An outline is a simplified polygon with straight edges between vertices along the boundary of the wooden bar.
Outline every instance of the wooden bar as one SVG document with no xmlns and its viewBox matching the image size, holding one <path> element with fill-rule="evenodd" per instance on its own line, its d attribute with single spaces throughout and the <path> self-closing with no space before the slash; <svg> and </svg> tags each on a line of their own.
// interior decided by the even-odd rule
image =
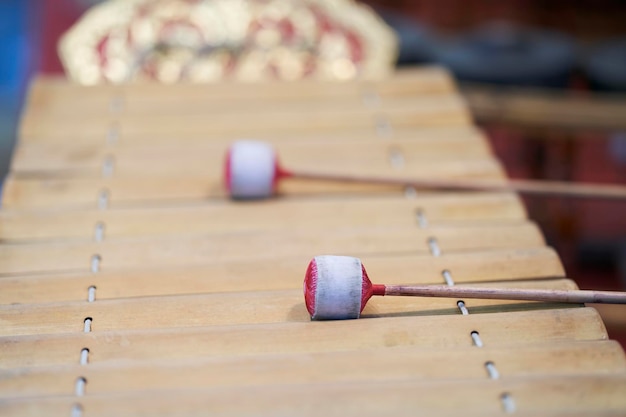
<svg viewBox="0 0 626 417">
<path fill-rule="evenodd" d="M 465 105 L 458 97 L 450 95 L 419 100 L 408 106 L 397 106 L 385 111 L 354 109 L 347 109 L 341 112 L 324 111 L 322 106 L 313 112 L 296 112 L 282 111 L 271 113 L 251 113 L 245 116 L 246 122 L 244 127 L 240 123 L 242 116 L 235 113 L 226 113 L 212 116 L 204 114 L 168 116 L 153 118 L 146 116 L 141 120 L 120 120 L 122 134 L 129 136 L 151 134 L 157 132 L 174 136 L 198 133 L 208 135 L 219 135 L 227 132 L 248 135 L 252 132 L 275 132 L 308 133 L 324 129 L 330 129 L 339 131 L 354 128 L 376 128 L 376 123 L 382 120 L 394 127 L 449 126 L 465 126 L 472 120 Z M 71 125 L 61 121 L 37 117 L 37 123 L 25 119 L 20 128 L 21 141 L 27 142 L 36 138 L 51 137 L 55 141 L 74 141 L 89 134 L 106 131 L 111 124 L 111 120 L 94 119 L 82 121 L 78 120 Z"/>
<path fill-rule="evenodd" d="M 626 357 L 620 345 L 609 340 L 602 318 L 595 309 L 579 304 L 447 298 L 372 297 L 358 320 L 311 321 L 301 289 L 310 258 L 323 254 L 360 256 L 372 281 L 392 285 L 427 284 L 489 288 L 572 290 L 577 288 L 515 194 L 507 192 L 454 192 L 290 179 L 279 182 L 276 198 L 254 202 L 230 201 L 222 184 L 225 152 L 234 139 L 266 140 L 276 148 L 282 167 L 294 171 L 439 180 L 483 179 L 505 184 L 507 178 L 483 134 L 475 128 L 448 72 L 433 68 L 402 71 L 388 79 L 337 83 L 314 82 L 159 86 L 147 83 L 84 88 L 56 79 L 38 79 L 30 90 L 10 174 L 4 183 L 0 227 L 0 415 L 84 417 L 120 415 L 399 416 L 431 415 L 502 416 L 612 416 L 626 413 Z"/>
<path fill-rule="evenodd" d="M 107 194 L 107 205 L 120 206 L 135 204 L 152 205 L 203 201 L 226 197 L 223 184 L 222 165 L 218 165 L 219 171 L 208 177 L 158 178 L 104 179 L 25 179 L 9 176 L 5 181 L 2 197 L 3 207 L 9 209 L 99 207 L 102 192 Z M 421 177 L 436 175 L 443 178 L 461 178 L 494 179 L 502 178 L 503 171 L 500 165 L 490 160 L 475 160 L 464 164 L 456 162 L 426 164 L 401 171 L 388 167 L 373 171 L 372 175 L 394 178 L 404 178 L 408 175 L 417 180 Z M 372 184 L 301 180 L 288 178 L 278 183 L 278 193 L 288 195 L 323 195 L 381 193 L 391 193 L 405 190 L 402 186 Z M 348 166 L 336 172 L 347 175 L 358 173 L 358 169 Z"/>
<path fill-rule="evenodd" d="M 396 72 L 393 77 L 382 80 L 357 80 L 349 82 L 323 82 L 312 80 L 293 81 L 288 83 L 280 82 L 252 83 L 223 82 L 203 85 L 199 84 L 180 83 L 175 86 L 146 83 L 136 83 L 122 86 L 112 85 L 102 85 L 87 87 L 69 83 L 64 78 L 42 77 L 35 79 L 30 88 L 28 108 L 32 110 L 42 110 L 55 112 L 58 108 L 70 112 L 92 108 L 99 114 L 121 111 L 126 112 L 150 112 L 152 106 L 172 105 L 175 109 L 182 104 L 197 102 L 223 102 L 229 99 L 240 104 L 246 100 L 254 99 L 282 101 L 305 100 L 320 100 L 325 103 L 332 100 L 347 99 L 362 100 L 364 96 L 376 95 L 382 98 L 407 96 L 411 97 L 427 95 L 452 93 L 456 91 L 455 84 L 448 72 L 439 67 L 424 67 L 416 69 Z"/>
<path fill-rule="evenodd" d="M 394 195 L 345 198 L 340 196 L 334 199 L 288 198 L 230 204 L 224 201 L 193 205 L 100 210 L 49 210 L 13 211 L 5 210 L 0 212 L 0 239 L 6 243 L 37 240 L 77 239 L 90 241 L 121 237 L 128 237 L 256 231 L 269 231 L 289 229 L 328 228 L 342 227 L 348 223 L 355 227 L 388 227 L 427 228 L 439 225 L 517 221 L 525 219 L 525 211 L 516 195 L 500 193 L 458 193 L 441 195 L 426 195 L 415 198 Z M 315 222 L 301 222 L 303 218 L 315 218 Z"/>
<path fill-rule="evenodd" d="M 10 336 L 72 333 L 83 328 L 85 318 L 89 317 L 93 320 L 91 327 L 100 331 L 107 331 L 198 326 L 295 322 L 308 322 L 311 318 L 305 307 L 301 289 L 292 290 L 216 293 L 147 298 L 68 302 L 57 304 L 2 306 L 0 312 L 4 324 L 0 330 L 0 336 Z M 425 297 L 375 297 L 369 301 L 362 313 L 363 318 L 391 317 L 401 314 L 407 316 L 418 316 L 442 314 L 458 314 L 457 299 L 449 299 Z M 513 301 L 468 299 L 464 302 L 470 313 L 535 309 L 546 309 L 548 304 L 523 301 Z M 574 282 L 569 280 L 546 280 L 539 283 L 520 282 L 490 283 L 482 285 L 488 287 L 500 287 L 554 289 L 572 290 L 577 288 Z M 302 282 L 301 276 L 293 276 L 293 288 Z"/>
<path fill-rule="evenodd" d="M 515 410 L 520 409 L 520 415 L 575 415 L 619 415 L 626 403 L 623 392 L 626 387 L 626 378 L 622 375 L 592 376 L 579 375 L 573 376 L 563 376 L 510 379 L 496 385 L 489 381 L 455 380 L 430 383 L 418 380 L 369 383 L 360 382 L 327 384 L 273 385 L 245 389 L 246 399 L 241 401 L 241 388 L 229 389 L 222 388 L 181 391 L 135 393 L 106 395 L 92 395 L 80 399 L 81 409 L 88 410 L 93 416 L 107 416 L 117 413 L 135 414 L 146 412 L 152 416 L 191 414 L 200 409 L 218 416 L 243 415 L 276 416 L 291 416 L 295 414 L 306 416 L 344 416 L 355 410 L 355 404 L 364 411 L 358 415 L 379 416 L 388 413 L 399 416 L 412 416 L 416 412 L 439 416 L 450 415 L 462 407 L 469 416 L 499 416 L 503 414 L 502 393 L 516 392 Z M 77 397 L 66 396 L 34 400 L 11 401 L 0 406 L 4 415 L 35 415 L 66 416 L 77 402 Z M 567 404 L 575 411 L 563 413 L 563 404 Z M 386 392 L 385 401 L 381 401 L 379 392 Z M 454 399 L 450 400 L 450 392 L 454 392 Z M 591 392 L 595 395 L 584 395 Z"/>
<path fill-rule="evenodd" d="M 216 138 L 207 143 L 190 143 L 181 148 L 181 144 L 121 145 L 107 146 L 71 144 L 27 143 L 17 147 L 12 162 L 12 171 L 18 176 L 66 176 L 97 177 L 110 176 L 131 178 L 148 176 L 169 177 L 203 176 L 214 175 L 224 163 L 225 155 L 233 140 Z M 455 135 L 406 135 L 406 139 L 392 138 L 385 140 L 378 138 L 328 138 L 323 136 L 308 141 L 295 136 L 290 142 L 280 138 L 264 141 L 275 146 L 283 163 L 296 166 L 311 164 L 311 159 L 331 168 L 345 164 L 358 165 L 364 164 L 394 168 L 400 170 L 408 166 L 432 164 L 432 160 L 449 163 L 462 157 L 472 161 L 492 157 L 485 138 L 466 129 Z M 362 146 L 366 151 L 355 154 L 353 150 Z M 108 173 L 104 167 L 107 163 L 112 164 Z"/>
<path fill-rule="evenodd" d="M 296 414 L 306 416 L 316 416 L 321 413 L 328 416 L 343 416 L 354 410 L 355 404 L 364 410 L 360 416 L 378 416 L 388 413 L 399 416 L 412 416 L 416 412 L 442 416 L 456 412 L 462 406 L 467 415 L 503 415 L 501 400 L 503 393 L 516 392 L 516 410 L 520 409 L 520 415 L 535 415 L 539 413 L 549 415 L 596 415 L 598 411 L 604 415 L 617 415 L 624 409 L 626 401 L 622 391 L 626 388 L 626 379 L 623 375 L 595 376 L 576 375 L 548 377 L 511 379 L 495 385 L 490 381 L 471 382 L 467 380 L 428 383 L 423 381 L 388 381 L 376 383 L 354 382 L 348 385 L 340 383 L 328 384 L 276 385 L 245 389 L 247 399 L 241 402 L 241 388 L 227 389 L 222 388 L 184 391 L 173 391 L 168 395 L 152 392 L 89 396 L 81 400 L 82 409 L 88 410 L 95 416 L 106 416 L 120 412 L 132 414 L 146 412 L 153 416 L 165 416 L 179 414 L 191 414 L 197 410 L 204 410 L 218 416 L 235 415 L 290 416 Z M 0 406 L 6 415 L 38 415 L 42 412 L 65 416 L 76 402 L 76 397 L 58 397 L 49 399 L 13 401 Z M 565 402 L 575 411 L 566 413 L 562 411 Z M 381 401 L 379 392 L 386 392 L 385 401 Z M 454 400 L 450 400 L 450 392 L 454 392 Z M 591 392 L 595 395 L 584 395 Z"/>
<path fill-rule="evenodd" d="M 71 396 L 74 392 L 77 375 L 86 378 L 88 395 L 108 395 L 120 392 L 135 392 L 178 389 L 202 389 L 224 387 L 261 386 L 272 384 L 347 383 L 356 380 L 387 381 L 405 379 L 427 379 L 433 381 L 452 379 L 473 379 L 480 383 L 486 376 L 485 362 L 494 363 L 503 378 L 575 375 L 582 373 L 599 376 L 623 373 L 626 369 L 626 360 L 619 344 L 613 341 L 584 341 L 575 343 L 559 343 L 548 346 L 522 346 L 518 348 L 478 348 L 473 347 L 437 350 L 420 350 L 409 347 L 379 348 L 353 352 L 318 352 L 314 353 L 250 356 L 227 358 L 202 357 L 191 360 L 163 361 L 135 361 L 128 363 L 73 365 L 60 367 L 20 368 L 7 371 L 0 383 L 0 391 L 6 400 L 50 396 Z M 353 366 L 355 362 L 368 366 Z M 309 366 L 312 361 L 316 367 Z M 257 371 L 250 373 L 252 367 Z"/>
<path fill-rule="evenodd" d="M 47 273 L 57 271 L 87 271 L 94 267 L 94 257 L 98 257 L 98 270 L 138 267 L 150 267 L 195 265 L 228 261 L 247 261 L 260 258 L 283 259 L 290 257 L 297 259 L 304 265 L 317 253 L 338 253 L 357 256 L 363 256 L 377 254 L 428 253 L 432 251 L 431 239 L 436 239 L 439 250 L 444 253 L 480 249 L 528 247 L 543 245 L 543 238 L 535 225 L 527 222 L 514 223 L 478 226 L 450 227 L 434 227 L 427 230 L 399 228 L 324 229 L 269 233 L 241 233 L 205 236 L 190 236 L 174 238 L 131 239 L 107 240 L 100 242 L 60 242 L 21 244 L 7 244 L 0 246 L 0 274 Z"/>
<path fill-rule="evenodd" d="M 83 332 L 82 317 L 77 317 L 75 332 L 55 335 L 35 335 L 0 337 L 0 344 L 3 354 L 0 358 L 0 366 L 13 368 L 64 365 L 79 364 L 81 350 L 88 347 L 90 363 L 114 363 L 137 360 L 176 360 L 201 356 L 220 357 L 248 356 L 254 354 L 278 354 L 341 351 L 357 351 L 375 348 L 409 346 L 419 349 L 473 347 L 472 331 L 478 332 L 485 347 L 516 348 L 523 345 L 530 345 L 599 340 L 607 339 L 606 331 L 598 313 L 593 308 L 568 308 L 564 309 L 532 310 L 509 312 L 495 312 L 491 314 L 402 316 L 327 322 L 292 322 L 220 326 L 171 328 L 165 329 L 100 331 L 95 317 L 91 332 Z"/>
<path fill-rule="evenodd" d="M 0 305 L 80 301 L 88 300 L 90 286 L 95 288 L 94 298 L 98 300 L 137 297 L 147 297 L 237 291 L 268 291 L 301 288 L 303 273 L 303 263 L 298 259 L 262 259 L 214 263 L 200 266 L 180 266 L 163 268 L 139 267 L 126 270 L 105 270 L 98 272 L 50 273 L 31 275 L 0 277 Z M 483 251 L 444 253 L 437 257 L 427 254 L 377 255 L 362 257 L 372 275 L 388 283 L 410 283 L 439 284 L 446 283 L 444 272 L 455 284 L 513 280 L 533 280 L 563 277 L 565 273 L 558 257 L 552 249 L 544 247 L 521 249 L 494 249 Z"/>
</svg>

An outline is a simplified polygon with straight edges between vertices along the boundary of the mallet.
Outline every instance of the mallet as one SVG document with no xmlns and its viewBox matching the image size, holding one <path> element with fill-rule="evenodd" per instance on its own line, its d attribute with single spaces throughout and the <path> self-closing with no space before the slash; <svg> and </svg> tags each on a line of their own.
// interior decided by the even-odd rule
<svg viewBox="0 0 626 417">
<path fill-rule="evenodd" d="M 556 195 L 572 197 L 585 197 L 615 199 L 626 199 L 626 186 L 590 184 L 547 181 L 513 180 L 502 182 L 482 180 L 405 179 L 348 175 L 317 172 L 309 172 L 286 169 L 280 166 L 277 154 L 271 145 L 259 141 L 245 140 L 233 143 L 227 152 L 225 168 L 225 184 L 230 196 L 235 199 L 255 199 L 268 198 L 275 194 L 277 183 L 284 178 L 292 178 L 387 185 L 449 190 L 498 191 L 512 191 L 531 194 Z"/>
<path fill-rule="evenodd" d="M 388 285 L 372 284 L 360 259 L 354 257 L 325 255 L 312 258 L 306 272 L 303 286 L 305 303 L 312 320 L 330 320 L 355 319 L 359 317 L 368 300 L 374 295 L 379 295 L 470 298 L 535 301 L 569 303 L 601 303 L 626 304 L 626 293 L 622 292 L 578 290 L 547 290 L 507 289 L 427 285 L 422 286 L 412 285 Z"/>
</svg>

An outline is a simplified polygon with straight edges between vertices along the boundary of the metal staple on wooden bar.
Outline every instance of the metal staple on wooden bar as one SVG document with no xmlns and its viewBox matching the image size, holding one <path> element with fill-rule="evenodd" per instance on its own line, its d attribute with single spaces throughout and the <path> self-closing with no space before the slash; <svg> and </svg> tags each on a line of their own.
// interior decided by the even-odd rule
<svg viewBox="0 0 626 417">
<path fill-rule="evenodd" d="M 516 405 L 514 400 L 510 393 L 506 392 L 501 394 L 500 399 L 503 409 L 504 412 L 508 414 L 514 413 L 516 410 Z"/>
<path fill-rule="evenodd" d="M 94 238 L 96 242 L 100 242 L 104 240 L 105 224 L 104 222 L 100 221 L 96 223 L 94 233 Z"/>
<path fill-rule="evenodd" d="M 450 271 L 446 269 L 442 271 L 442 275 L 447 286 L 454 286 L 455 284 Z"/>
<path fill-rule="evenodd" d="M 428 240 L 428 245 L 431 253 L 433 257 L 439 257 L 441 254 L 441 250 L 438 244 L 437 238 L 431 237 Z"/>
<path fill-rule="evenodd" d="M 485 363 L 485 367 L 487 371 L 488 375 L 490 379 L 499 379 L 500 376 L 498 371 L 495 365 L 492 361 L 489 361 Z"/>
<path fill-rule="evenodd" d="M 418 224 L 419 227 L 423 229 L 428 227 L 428 221 L 423 209 L 419 208 L 416 211 L 416 217 Z"/>
<path fill-rule="evenodd" d="M 82 417 L 83 415 L 83 408 L 81 404 L 74 404 L 72 407 L 70 415 L 72 417 Z"/>
<path fill-rule="evenodd" d="M 469 311 L 466 306 L 464 301 L 463 300 L 459 300 L 458 302 L 457 300 L 457 305 L 462 315 L 469 315 Z"/>
<path fill-rule="evenodd" d="M 399 170 L 403 168 L 405 164 L 405 160 L 404 156 L 400 150 L 396 149 L 391 149 L 389 152 L 389 162 L 392 168 Z"/>
<path fill-rule="evenodd" d="M 84 325 L 83 332 L 87 333 L 91 332 L 91 327 L 93 319 L 90 317 L 88 317 L 84 319 Z"/>
<path fill-rule="evenodd" d="M 472 339 L 475 346 L 481 348 L 483 347 L 483 343 L 481 338 L 479 332 L 474 330 L 470 334 Z"/>
<path fill-rule="evenodd" d="M 88 294 L 87 301 L 90 302 L 94 302 L 96 297 L 96 286 L 90 286 L 88 289 Z"/>
<path fill-rule="evenodd" d="M 111 155 L 107 155 L 104 159 L 102 166 L 102 176 L 105 178 L 109 178 L 113 175 L 115 163 L 115 158 Z"/>
<path fill-rule="evenodd" d="M 82 365 L 87 365 L 89 362 L 89 352 L 91 351 L 87 348 L 83 348 L 81 351 L 80 355 L 80 359 L 79 363 Z"/>
<path fill-rule="evenodd" d="M 94 254 L 91 258 L 91 272 L 93 273 L 97 273 L 101 270 L 100 269 L 102 258 L 99 254 Z"/>
<path fill-rule="evenodd" d="M 107 189 L 101 189 L 98 195 L 98 208 L 102 210 L 107 209 L 109 204 L 110 194 L 109 190 Z"/>
<path fill-rule="evenodd" d="M 114 144 L 118 142 L 120 134 L 118 125 L 117 124 L 113 123 L 109 128 L 106 139 L 108 145 L 109 144 Z"/>
<path fill-rule="evenodd" d="M 85 393 L 85 389 L 87 381 L 86 378 L 82 377 L 77 378 L 76 382 L 75 383 L 75 395 L 79 397 L 83 397 Z"/>
</svg>

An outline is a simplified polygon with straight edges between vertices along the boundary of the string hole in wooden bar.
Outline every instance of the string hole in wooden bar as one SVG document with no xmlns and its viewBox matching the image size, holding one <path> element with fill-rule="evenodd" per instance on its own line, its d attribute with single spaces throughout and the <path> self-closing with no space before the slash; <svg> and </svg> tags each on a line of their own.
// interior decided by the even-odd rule
<svg viewBox="0 0 626 417">
<path fill-rule="evenodd" d="M 485 364 L 485 368 L 490 379 L 495 379 L 493 380 L 499 379 L 500 375 L 495 365 L 492 361 L 487 361 Z"/>
<path fill-rule="evenodd" d="M 442 275 L 446 284 L 449 286 L 454 286 L 455 284 L 450 271 L 448 270 L 443 270 L 442 273 Z"/>
<path fill-rule="evenodd" d="M 110 197 L 110 193 L 108 189 L 103 189 L 99 192 L 98 197 L 98 208 L 102 210 L 107 209 L 109 204 Z"/>
<path fill-rule="evenodd" d="M 393 135 L 393 128 L 387 118 L 383 116 L 379 116 L 376 121 L 376 132 L 378 137 L 385 138 L 391 138 Z"/>
<path fill-rule="evenodd" d="M 75 404 L 72 406 L 71 413 L 71 417 L 83 417 L 83 407 L 79 404 Z"/>
<path fill-rule="evenodd" d="M 79 396 L 84 396 L 85 392 L 85 387 L 87 382 L 86 378 L 82 377 L 78 377 L 75 383 L 75 395 L 81 397 Z"/>
<path fill-rule="evenodd" d="M 94 234 L 94 238 L 96 242 L 101 242 L 104 240 L 105 224 L 104 222 L 97 222 L 95 226 Z"/>
<path fill-rule="evenodd" d="M 416 217 L 418 225 L 421 228 L 427 228 L 428 226 L 428 221 L 424 212 L 420 207 L 416 211 Z"/>
<path fill-rule="evenodd" d="M 98 273 L 100 270 L 102 259 L 102 257 L 98 254 L 96 254 L 91 257 L 91 272 L 94 273 Z"/>
<path fill-rule="evenodd" d="M 463 300 L 459 300 L 458 302 L 457 300 L 457 305 L 462 315 L 469 315 L 469 312 Z"/>
<path fill-rule="evenodd" d="M 84 348 L 81 350 L 80 357 L 80 364 L 83 365 L 87 365 L 89 362 L 89 354 L 90 352 L 88 348 Z"/>
<path fill-rule="evenodd" d="M 514 400 L 511 394 L 506 392 L 500 395 L 500 399 L 504 413 L 511 414 L 516 411 L 516 405 Z"/>
<path fill-rule="evenodd" d="M 402 169 L 405 165 L 405 160 L 404 156 L 400 150 L 396 149 L 390 149 L 389 152 L 389 162 L 392 168 L 398 170 Z"/>
<path fill-rule="evenodd" d="M 430 237 L 428 240 L 428 246 L 433 257 L 438 257 L 441 255 L 441 250 L 439 246 L 438 242 L 436 238 Z"/>
<path fill-rule="evenodd" d="M 404 189 L 404 192 L 405 198 L 409 199 L 413 199 L 417 198 L 417 192 L 414 187 L 409 186 Z"/>
<path fill-rule="evenodd" d="M 90 286 L 88 289 L 88 302 L 94 302 L 96 297 L 96 286 Z"/>
<path fill-rule="evenodd" d="M 90 317 L 88 317 L 84 319 L 84 327 L 83 331 L 86 333 L 87 333 L 91 332 L 92 328 L 92 322 L 94 320 Z"/>
<path fill-rule="evenodd" d="M 107 135 L 107 143 L 110 144 L 114 144 L 118 142 L 120 135 L 119 127 L 115 124 L 111 124 L 111 125 L 108 130 Z"/>
<path fill-rule="evenodd" d="M 111 155 L 107 155 L 104 159 L 102 167 L 102 176 L 106 178 L 110 178 L 113 175 L 115 163 L 115 157 Z"/>
<path fill-rule="evenodd" d="M 473 343 L 476 347 L 483 347 L 483 343 L 481 338 L 479 332 L 474 330 L 470 333 Z"/>
</svg>

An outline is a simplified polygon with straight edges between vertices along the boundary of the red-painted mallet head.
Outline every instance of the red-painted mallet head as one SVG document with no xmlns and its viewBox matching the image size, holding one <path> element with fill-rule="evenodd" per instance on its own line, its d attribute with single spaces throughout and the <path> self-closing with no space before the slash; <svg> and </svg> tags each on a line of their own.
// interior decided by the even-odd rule
<svg viewBox="0 0 626 417">
<path fill-rule="evenodd" d="M 354 257 L 325 255 L 313 258 L 309 264 L 305 276 L 303 288 L 306 306 L 313 320 L 334 320 L 359 318 L 362 311 L 370 297 L 375 294 L 384 294 L 384 286 L 372 285 L 362 264 L 360 259 Z"/>
</svg>

